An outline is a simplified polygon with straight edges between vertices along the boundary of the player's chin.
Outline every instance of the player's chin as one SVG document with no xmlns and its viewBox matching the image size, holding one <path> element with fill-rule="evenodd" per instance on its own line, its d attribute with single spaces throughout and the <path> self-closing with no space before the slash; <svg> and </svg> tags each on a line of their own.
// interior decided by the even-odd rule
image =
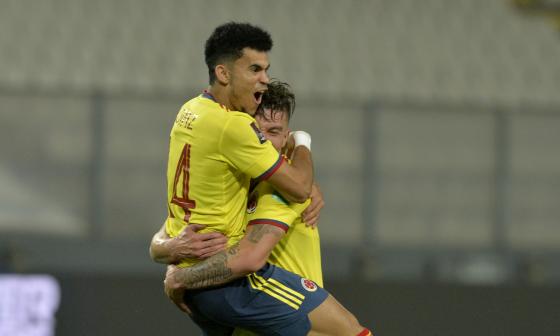
<svg viewBox="0 0 560 336">
<path fill-rule="evenodd" d="M 244 111 L 252 116 L 254 116 L 257 110 L 259 105 L 255 102 L 253 101 L 246 105 L 245 106 Z"/>
</svg>

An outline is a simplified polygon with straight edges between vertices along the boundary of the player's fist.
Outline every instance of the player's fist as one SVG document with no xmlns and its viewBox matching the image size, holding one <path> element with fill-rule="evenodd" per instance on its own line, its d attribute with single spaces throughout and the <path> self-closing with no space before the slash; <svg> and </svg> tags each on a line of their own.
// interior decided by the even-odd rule
<svg viewBox="0 0 560 336">
<path fill-rule="evenodd" d="M 295 147 L 300 146 L 304 146 L 310 150 L 311 136 L 307 132 L 303 131 L 295 131 L 290 133 L 288 140 L 283 150 L 284 155 L 291 159 Z"/>
<path fill-rule="evenodd" d="M 311 147 L 311 138 L 310 134 L 304 131 L 295 131 L 290 133 L 290 138 L 291 136 L 294 140 L 294 147 L 300 146 L 304 146 L 310 150 L 311 150 L 310 145 Z"/>
</svg>

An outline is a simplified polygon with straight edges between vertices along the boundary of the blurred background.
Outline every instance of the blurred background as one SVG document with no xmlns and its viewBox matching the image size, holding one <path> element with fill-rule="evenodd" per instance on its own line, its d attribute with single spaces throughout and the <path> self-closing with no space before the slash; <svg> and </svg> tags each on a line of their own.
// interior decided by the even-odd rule
<svg viewBox="0 0 560 336">
<path fill-rule="evenodd" d="M 0 0 L 0 273 L 0 336 L 29 335 L 21 326 L 7 323 L 27 304 L 57 296 L 40 319 L 51 321 L 44 335 L 108 335 L 199 334 L 196 327 L 167 301 L 162 292 L 163 267 L 150 262 L 148 243 L 165 218 L 166 181 L 165 172 L 170 127 L 181 104 L 207 87 L 207 72 L 203 56 L 203 43 L 217 25 L 232 20 L 256 23 L 270 32 L 276 44 L 271 53 L 271 75 L 291 84 L 298 100 L 292 127 L 312 133 L 316 178 L 327 200 L 320 225 L 326 287 L 378 335 L 560 335 L 560 2 L 549 0 L 350 0 L 267 1 L 123 0 Z M 45 274 L 51 294 L 39 290 L 33 300 L 18 304 L 5 283 L 10 279 L 28 279 L 31 274 Z M 31 314 L 20 323 L 32 326 L 40 315 Z M 23 280 L 9 288 L 36 288 Z"/>
</svg>

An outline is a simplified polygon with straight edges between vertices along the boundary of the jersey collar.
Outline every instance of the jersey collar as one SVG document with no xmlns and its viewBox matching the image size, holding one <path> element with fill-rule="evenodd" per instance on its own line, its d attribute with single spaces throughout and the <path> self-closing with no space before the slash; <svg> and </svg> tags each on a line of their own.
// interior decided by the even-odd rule
<svg viewBox="0 0 560 336">
<path fill-rule="evenodd" d="M 228 112 L 231 110 L 225 106 L 226 105 L 221 104 L 216 101 L 214 96 L 209 92 L 206 90 L 204 90 L 202 94 L 202 97 L 210 100 L 214 102 L 215 103 L 219 104 L 219 106 Z"/>
<path fill-rule="evenodd" d="M 204 90 L 202 94 L 203 97 L 211 100 L 214 102 L 216 102 L 215 98 L 214 97 L 209 91 L 205 90 Z"/>
</svg>

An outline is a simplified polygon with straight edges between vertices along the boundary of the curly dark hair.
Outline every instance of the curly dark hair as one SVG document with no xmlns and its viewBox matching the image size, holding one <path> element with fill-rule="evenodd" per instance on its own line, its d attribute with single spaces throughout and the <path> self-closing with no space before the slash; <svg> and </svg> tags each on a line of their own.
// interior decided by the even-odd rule
<svg viewBox="0 0 560 336">
<path fill-rule="evenodd" d="M 205 46 L 205 61 L 208 67 L 210 84 L 214 83 L 216 79 L 214 70 L 217 65 L 225 61 L 234 61 L 242 56 L 242 50 L 247 47 L 259 51 L 267 52 L 271 50 L 273 43 L 270 34 L 259 27 L 246 23 L 229 22 L 225 24 L 218 26 L 206 41 Z"/>
<path fill-rule="evenodd" d="M 255 115 L 259 115 L 268 120 L 264 113 L 264 109 L 271 109 L 271 117 L 277 113 L 286 113 L 288 120 L 288 122 L 295 111 L 296 102 L 294 93 L 291 90 L 289 84 L 275 80 L 268 83 L 268 89 L 262 97 L 261 103 L 256 111 Z"/>
</svg>

